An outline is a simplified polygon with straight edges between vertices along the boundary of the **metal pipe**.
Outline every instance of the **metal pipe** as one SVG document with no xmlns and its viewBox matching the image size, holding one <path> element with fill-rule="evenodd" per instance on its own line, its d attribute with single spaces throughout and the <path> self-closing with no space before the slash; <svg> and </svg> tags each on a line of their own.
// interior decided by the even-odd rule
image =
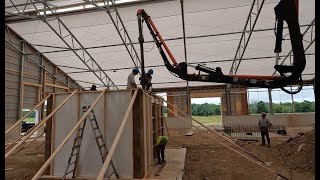
<svg viewBox="0 0 320 180">
<path fill-rule="evenodd" d="M 186 40 L 185 26 L 184 9 L 183 0 L 180 0 L 181 8 L 182 19 L 183 35 L 184 49 L 185 63 L 188 63 L 187 58 Z M 191 115 L 191 101 L 189 85 L 189 81 L 186 82 L 187 88 L 186 86 L 187 96 L 186 98 L 187 102 L 187 114 L 190 115 Z"/>
</svg>

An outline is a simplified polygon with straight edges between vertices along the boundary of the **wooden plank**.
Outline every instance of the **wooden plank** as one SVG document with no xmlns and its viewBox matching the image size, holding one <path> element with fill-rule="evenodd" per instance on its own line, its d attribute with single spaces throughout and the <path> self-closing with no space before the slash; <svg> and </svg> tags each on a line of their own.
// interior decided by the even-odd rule
<svg viewBox="0 0 320 180">
<path fill-rule="evenodd" d="M 69 90 L 69 88 L 68 87 L 55 84 L 50 83 L 46 83 L 46 86 L 48 86 L 57 88 Z"/>
<path fill-rule="evenodd" d="M 28 82 L 22 81 L 24 82 L 20 82 L 24 85 L 26 85 L 38 87 L 43 87 L 41 86 L 43 85 L 39 84 Z"/>
<path fill-rule="evenodd" d="M 141 151 L 143 148 L 144 141 L 143 140 L 143 113 L 143 93 L 139 91 L 133 106 L 134 106 L 133 113 L 133 141 L 135 145 L 133 149 L 133 177 L 136 178 L 142 178 L 144 169 L 142 165 L 143 165 L 144 160 L 143 156 L 144 156 Z"/>
<path fill-rule="evenodd" d="M 47 121 L 48 121 L 49 118 L 58 110 L 77 92 L 75 90 L 71 95 L 67 98 L 57 107 L 44 119 L 33 128 L 30 133 L 27 134 L 29 135 L 27 135 L 11 149 L 5 154 L 5 158 L 6 158 L 16 149 L 24 142 L 37 130 Z"/>
<path fill-rule="evenodd" d="M 46 160 L 50 157 L 52 150 L 51 152 L 52 142 L 52 116 L 46 123 L 44 131 L 45 131 L 45 160 Z M 52 112 L 53 108 L 53 102 L 54 96 L 50 96 L 52 97 L 48 99 L 47 104 L 47 114 L 50 114 Z M 50 165 L 45 171 L 44 174 L 49 175 L 50 173 L 50 167 L 51 169 Z"/>
<path fill-rule="evenodd" d="M 67 141 L 72 135 L 77 128 L 78 128 L 81 123 L 89 114 L 93 108 L 99 100 L 104 94 L 106 90 L 103 90 L 98 97 L 91 105 L 91 106 L 78 122 L 62 142 L 55 150 L 43 165 L 38 171 L 32 179 L 32 180 L 36 180 L 40 177 L 43 172 L 48 166 L 52 161 L 54 158 L 58 153 Z M 73 92 L 72 95 L 74 94 Z"/>
<path fill-rule="evenodd" d="M 191 136 L 195 133 L 193 131 L 189 131 L 189 132 L 184 135 L 186 136 Z"/>
<path fill-rule="evenodd" d="M 114 140 L 109 152 L 109 153 L 101 169 L 97 178 L 97 180 L 103 180 L 105 174 L 111 159 L 117 145 L 121 136 L 123 130 L 128 118 L 128 116 L 131 110 L 136 97 L 138 92 L 138 90 L 136 89 L 131 100 L 127 110 L 123 119 L 120 127 L 117 133 L 115 140 Z"/>
<path fill-rule="evenodd" d="M 24 116 L 20 119 L 13 125 L 5 131 L 5 134 L 9 133 L 14 127 L 18 125 L 26 118 L 36 109 L 46 101 L 44 100 L 46 100 L 50 97 L 52 96 L 50 95 L 49 95 L 45 98 L 39 103 L 35 106 Z"/>
</svg>

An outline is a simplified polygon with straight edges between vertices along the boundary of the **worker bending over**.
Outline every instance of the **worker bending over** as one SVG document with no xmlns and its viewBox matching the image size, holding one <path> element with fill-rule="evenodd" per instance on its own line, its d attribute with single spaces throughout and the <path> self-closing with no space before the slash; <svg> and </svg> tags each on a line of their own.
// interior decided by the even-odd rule
<svg viewBox="0 0 320 180">
<path fill-rule="evenodd" d="M 266 136 L 268 144 L 268 147 L 270 147 L 270 141 L 268 129 L 272 124 L 270 122 L 267 118 L 264 117 L 266 117 L 266 113 L 263 112 L 262 115 L 262 119 L 259 120 L 259 127 L 261 134 L 262 140 L 262 144 L 259 145 L 261 146 L 265 146 L 265 136 Z"/>
<path fill-rule="evenodd" d="M 165 159 L 164 153 L 165 147 L 168 141 L 168 137 L 164 136 L 158 136 L 156 140 L 156 141 L 155 145 L 156 149 L 157 156 L 158 162 L 156 163 L 161 164 L 166 162 Z"/>
<path fill-rule="evenodd" d="M 134 76 L 138 74 L 139 72 L 139 70 L 136 66 L 129 75 L 127 79 L 127 89 L 132 89 L 137 88 L 137 86 L 135 82 Z"/>
<path fill-rule="evenodd" d="M 153 70 L 151 69 L 149 69 L 146 75 L 146 89 L 147 91 L 151 88 L 152 84 L 151 82 L 153 73 Z"/>
</svg>

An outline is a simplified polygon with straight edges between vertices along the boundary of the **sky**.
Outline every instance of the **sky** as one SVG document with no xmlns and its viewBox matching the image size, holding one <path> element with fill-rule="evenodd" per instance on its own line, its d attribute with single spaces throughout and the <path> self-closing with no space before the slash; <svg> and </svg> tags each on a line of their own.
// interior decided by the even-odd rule
<svg viewBox="0 0 320 180">
<path fill-rule="evenodd" d="M 269 102 L 268 91 L 269 90 L 262 88 L 258 88 L 260 89 L 249 89 L 248 92 L 248 97 L 249 103 L 251 102 L 260 101 Z M 304 86 L 302 90 L 297 94 L 293 95 L 294 101 L 297 102 L 301 102 L 305 100 L 311 101 L 315 101 L 314 95 L 314 91 L 312 86 Z M 280 89 L 274 89 L 272 92 L 272 99 L 273 103 L 278 103 L 282 102 L 283 103 L 292 101 L 291 95 L 286 93 Z M 212 97 L 208 98 L 192 98 L 191 101 L 192 104 L 202 104 L 205 103 L 218 104 L 222 103 L 220 97 Z M 160 96 L 167 100 L 166 93 L 157 93 L 156 95 Z M 166 106 L 166 102 L 164 105 Z"/>
</svg>

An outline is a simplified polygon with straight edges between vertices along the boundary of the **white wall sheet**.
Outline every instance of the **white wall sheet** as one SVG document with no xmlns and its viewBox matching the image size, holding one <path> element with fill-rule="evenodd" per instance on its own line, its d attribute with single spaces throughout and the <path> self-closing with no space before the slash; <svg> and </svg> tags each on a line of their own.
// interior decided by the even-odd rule
<svg viewBox="0 0 320 180">
<path fill-rule="evenodd" d="M 51 141 L 52 147 L 52 152 L 56 149 L 71 130 L 73 128 L 77 121 L 77 116 L 75 112 L 77 111 L 77 100 L 78 98 L 76 93 L 75 95 L 68 100 L 55 114 L 53 120 L 53 125 L 52 132 L 53 132 Z M 74 133 L 73 135 L 62 148 L 58 154 L 57 154 L 52 163 L 52 168 L 53 175 L 63 175 L 68 161 L 68 158 L 71 152 L 72 144 L 73 146 Z M 57 106 L 67 98 L 70 94 L 62 94 L 58 95 L 55 95 L 54 104 L 55 102 L 55 107 Z"/>
<path fill-rule="evenodd" d="M 106 104 L 106 108 L 105 112 L 106 116 L 105 137 L 108 149 L 110 149 L 113 142 L 118 131 L 132 97 L 132 90 L 124 90 L 122 91 L 108 91 L 105 98 Z M 134 147 L 133 140 L 133 114 L 131 109 L 130 111 L 127 122 L 123 130 L 122 135 L 120 138 L 112 159 L 114 163 L 118 173 L 121 178 L 133 178 L 133 145 Z M 109 165 L 109 170 L 111 167 Z"/>
<path fill-rule="evenodd" d="M 185 24 L 185 28 L 187 40 L 187 57 L 189 63 L 233 59 L 235 55 L 246 20 L 248 16 L 252 0 L 233 0 L 223 1 L 201 0 L 196 1 L 192 0 L 184 0 Z M 88 50 L 93 57 L 104 70 L 128 68 L 129 70 L 106 71 L 107 75 L 114 81 L 116 85 L 124 85 L 126 82 L 126 77 L 133 65 L 132 61 L 123 45 L 113 46 L 116 44 L 121 44 L 122 42 L 107 13 L 100 11 L 95 12 L 84 13 L 77 13 L 73 15 L 61 16 L 61 19 L 80 41 L 84 47 L 90 47 L 103 46 L 105 47 L 91 48 Z M 183 35 L 181 9 L 180 1 L 176 0 L 172 1 L 156 2 L 132 5 L 118 8 L 120 15 L 133 42 L 138 42 L 138 27 L 136 14 L 138 9 L 144 9 L 151 17 L 160 33 L 164 39 L 175 38 L 181 38 Z M 275 38 L 273 30 L 275 21 L 274 8 L 279 1 L 277 0 L 268 0 L 264 4 L 256 25 L 255 30 L 262 29 L 269 29 L 271 30 L 260 32 L 254 32 L 251 37 L 243 58 L 258 58 L 266 56 L 274 56 L 273 49 L 274 51 Z M 66 47 L 66 46 L 52 31 L 45 23 L 38 21 L 31 21 L 8 24 L 31 44 L 37 44 Z M 83 64 L 73 53 L 62 52 L 46 54 L 53 63 L 75 67 L 87 68 Z M 299 2 L 299 19 L 300 25 L 305 25 L 310 23 L 314 18 L 315 6 L 313 0 L 305 0 Z M 153 67 L 155 71 L 153 83 L 160 83 L 167 82 L 164 84 L 154 86 L 160 88 L 176 86 L 169 83 L 173 81 L 178 82 L 182 80 L 171 75 L 165 67 L 162 66 L 158 68 Z M 145 65 L 150 66 L 164 65 L 161 57 L 156 46 L 151 43 L 145 43 Z M 183 39 L 166 41 L 167 44 L 178 62 L 184 62 L 184 58 Z M 245 74 L 254 74 L 256 69 L 253 64 L 247 63 L 246 66 L 243 60 L 240 65 L 239 71 L 245 72 Z M 285 55 L 292 48 L 289 40 L 283 41 L 283 53 L 280 55 Z M 229 61 L 224 61 L 221 66 L 224 73 L 229 74 L 230 66 Z M 145 41 L 150 41 L 152 38 L 145 24 L 143 33 Z M 82 79 L 88 77 L 88 74 L 70 74 L 71 78 Z M 270 60 L 267 65 L 270 72 L 273 72 L 274 61 Z M 36 46 L 37 50 L 47 51 L 50 49 L 45 47 Z M 140 55 L 139 43 L 135 45 L 138 55 Z M 193 38 L 188 38 L 191 36 L 207 36 L 211 37 Z M 76 69 L 65 69 L 66 72 L 75 71 L 79 71 Z M 314 60 L 312 58 L 307 64 L 313 65 Z M 94 83 L 98 82 L 94 76 L 91 80 Z M 311 41 L 308 34 L 305 37 L 307 41 Z M 288 30 L 284 29 L 284 35 L 288 34 Z M 303 73 L 315 73 L 307 70 Z M 60 50 L 56 48 L 49 48 L 52 50 Z M 304 27 L 301 27 L 301 32 L 303 32 Z M 70 43 L 70 38 L 65 39 Z M 252 15 L 252 21 L 256 17 Z M 314 47 L 310 53 L 314 53 Z M 55 22 L 51 22 L 56 27 Z M 227 33 L 239 32 L 234 34 Z M 305 47 L 308 43 L 304 42 Z"/>
<path fill-rule="evenodd" d="M 96 177 L 100 171 L 101 168 L 103 164 L 102 161 L 100 153 L 89 121 L 88 120 L 84 131 L 83 138 L 80 150 L 79 172 L 79 176 L 89 176 Z M 104 104 L 104 96 L 102 96 L 93 109 L 97 121 L 102 134 L 104 134 L 103 135 L 105 139 L 104 130 L 105 123 L 104 112 L 105 111 Z M 91 106 L 91 105 L 96 99 L 100 94 L 102 92 L 91 92 L 89 93 L 81 93 L 80 98 L 80 108 L 82 109 L 83 106 Z M 79 118 L 80 116 L 81 118 L 82 111 L 81 109 Z M 92 117 L 91 114 L 90 117 Z"/>
</svg>

